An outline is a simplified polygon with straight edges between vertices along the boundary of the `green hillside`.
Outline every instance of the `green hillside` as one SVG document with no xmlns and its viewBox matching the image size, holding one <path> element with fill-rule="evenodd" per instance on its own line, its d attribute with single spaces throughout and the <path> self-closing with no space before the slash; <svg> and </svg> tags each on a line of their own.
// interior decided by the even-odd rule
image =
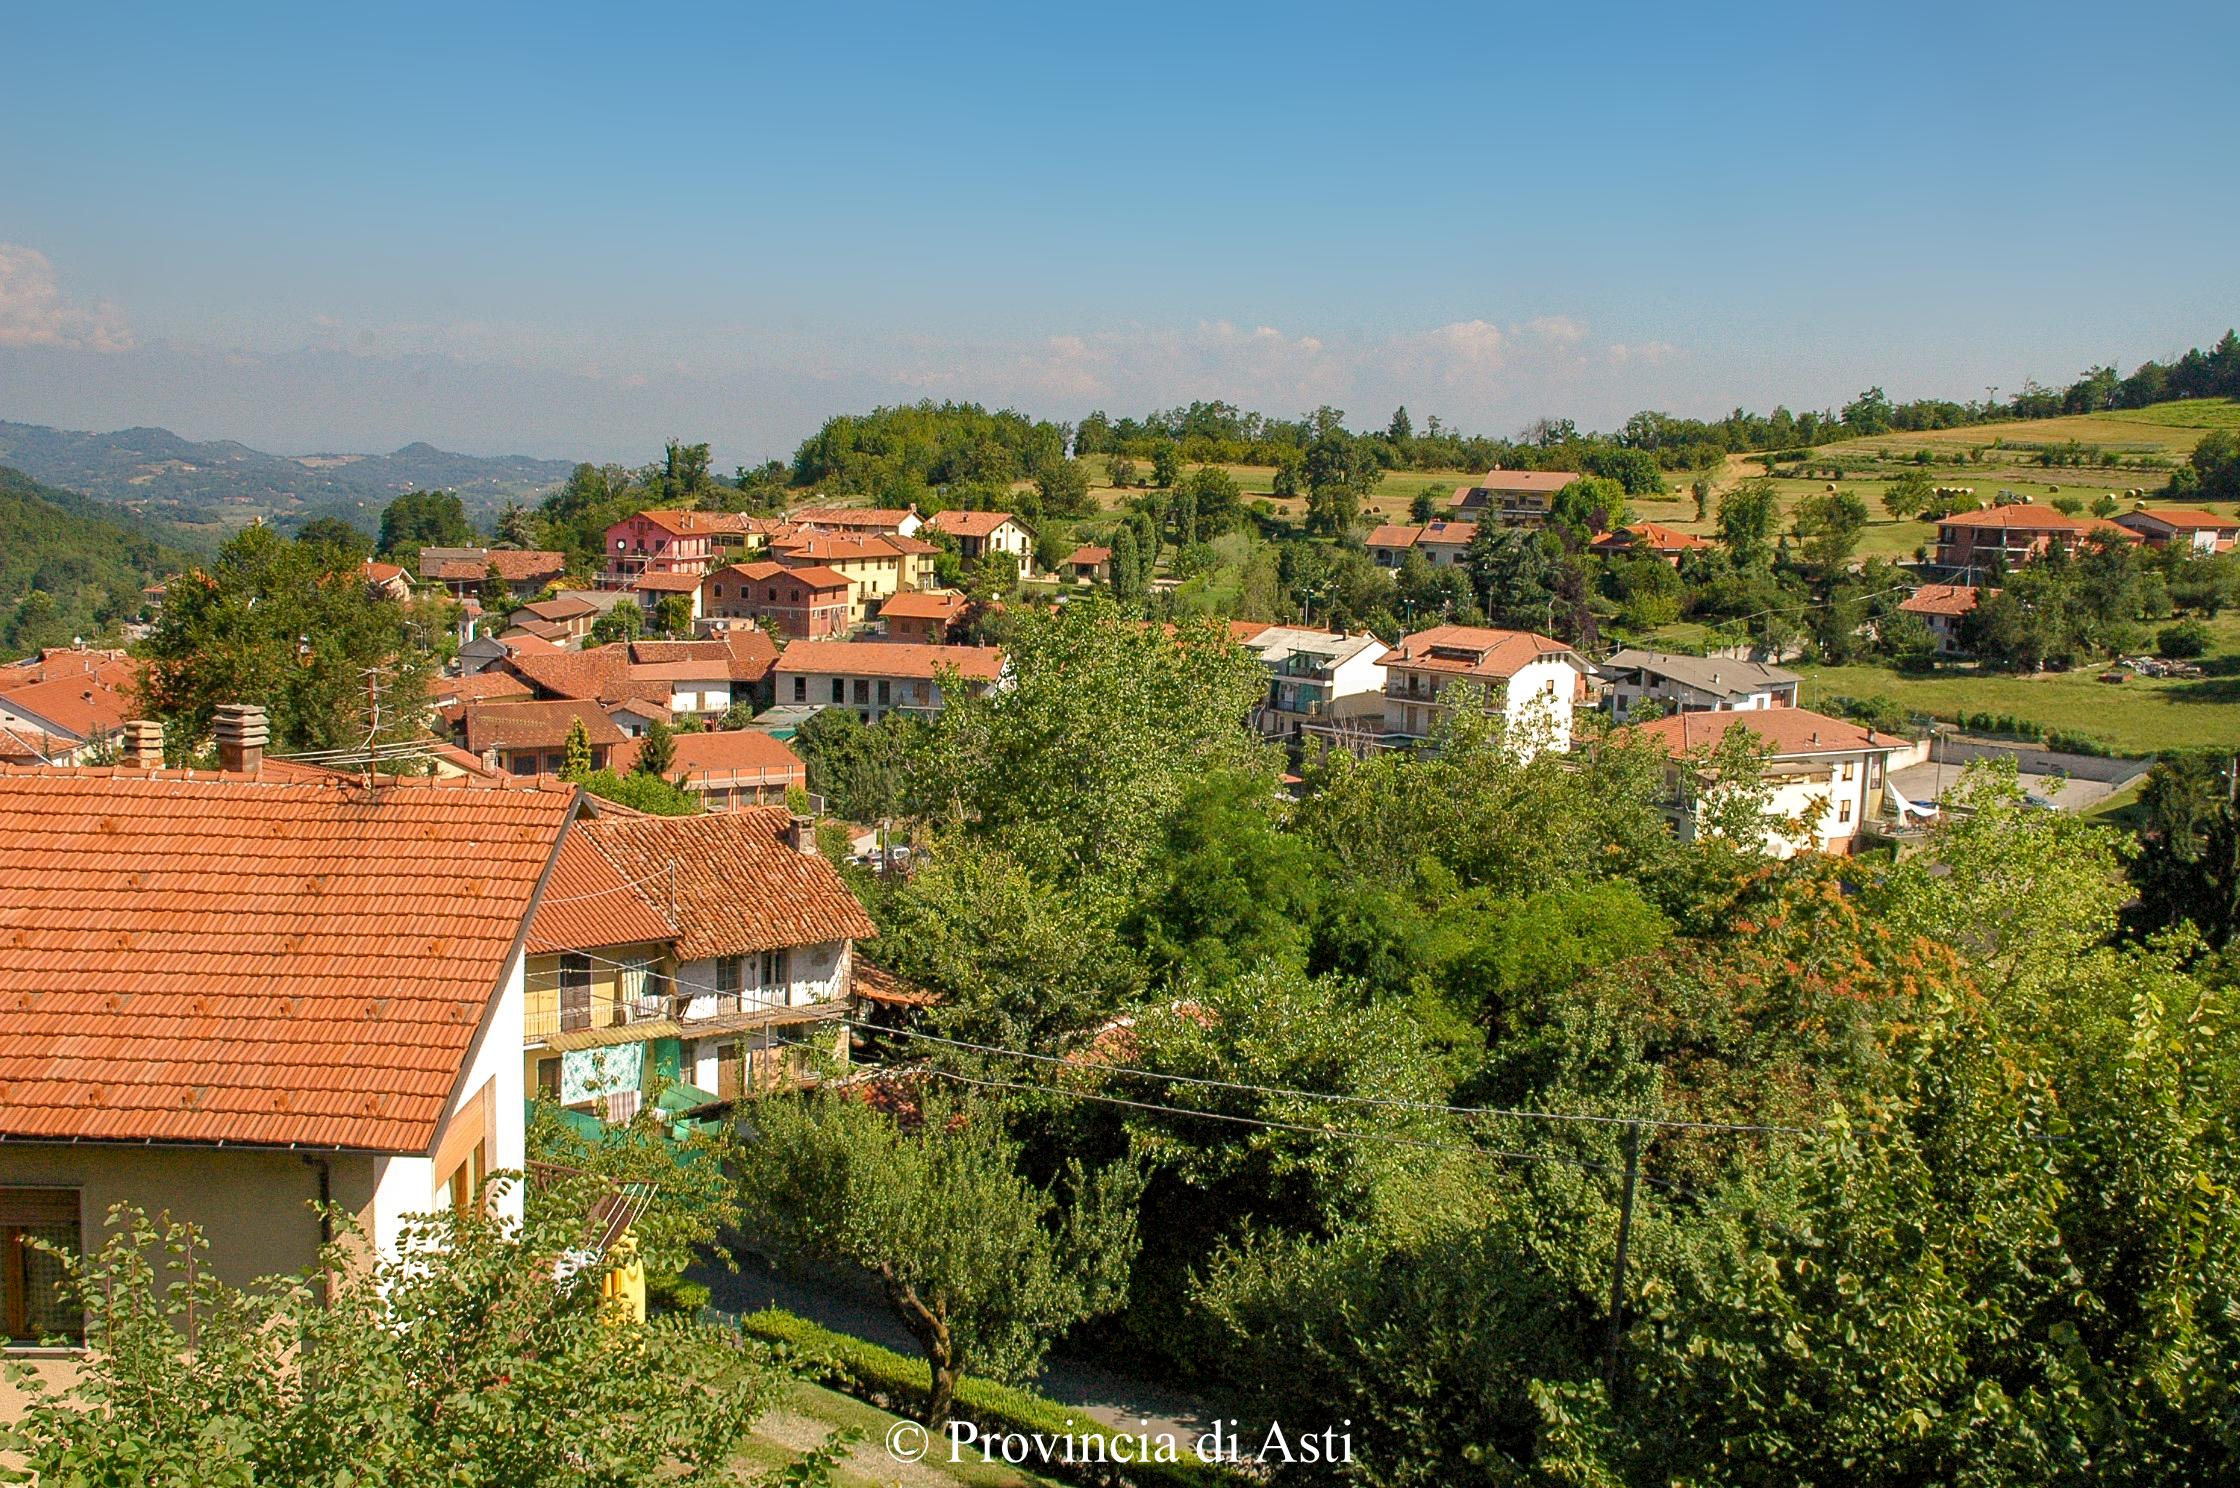
<svg viewBox="0 0 2240 1488">
<path fill-rule="evenodd" d="M 142 609 L 142 587 L 190 563 L 189 554 L 166 540 L 172 533 L 139 521 L 128 526 L 113 519 L 102 505 L 74 493 L 38 483 L 17 470 L 0 466 L 0 652 L 10 659 L 81 636 L 91 638 Z"/>
</svg>

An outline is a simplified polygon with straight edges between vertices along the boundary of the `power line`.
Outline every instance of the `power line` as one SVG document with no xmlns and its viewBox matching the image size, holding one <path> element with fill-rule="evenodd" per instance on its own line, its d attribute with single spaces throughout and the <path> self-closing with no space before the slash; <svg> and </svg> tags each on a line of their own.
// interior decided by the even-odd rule
<svg viewBox="0 0 2240 1488">
<path fill-rule="evenodd" d="M 1614 1126 L 1640 1126 L 1667 1129 L 1766 1134 L 1811 1135 L 1807 1128 L 1766 1124 L 1708 1122 L 1644 1116 L 1622 1116 L 1544 1111 L 1518 1108 L 1468 1107 L 1387 1097 L 1323 1092 L 1257 1085 L 1107 1064 L 1086 1065 L 1063 1056 L 986 1045 L 905 1029 L 891 1028 L 849 1020 L 849 1026 L 968 1050 L 1121 1075 L 1130 1075 L 1173 1083 L 1260 1095 L 1396 1108 L 1443 1114 Z"/>
<path fill-rule="evenodd" d="M 1511 1161 L 1552 1163 L 1594 1173 L 1616 1174 L 1622 1171 L 1614 1165 L 1565 1155 L 1493 1148 L 1474 1143 L 1444 1142 L 1402 1134 L 1315 1126 L 1221 1112 L 1176 1107 L 1040 1083 L 993 1080 L 927 1066 L 877 1067 L 895 1074 L 920 1075 L 975 1087 L 1050 1095 L 1183 1117 L 1194 1117 L 1248 1127 L 1288 1132 L 1325 1139 L 1375 1141 L 1430 1150 L 1473 1154 Z M 1689 1197 L 1701 1197 L 1694 1190 L 1643 1174 L 1639 1180 Z M 820 1048 L 805 1041 L 773 1039 L 773 1043 L 786 1048 Z"/>
</svg>

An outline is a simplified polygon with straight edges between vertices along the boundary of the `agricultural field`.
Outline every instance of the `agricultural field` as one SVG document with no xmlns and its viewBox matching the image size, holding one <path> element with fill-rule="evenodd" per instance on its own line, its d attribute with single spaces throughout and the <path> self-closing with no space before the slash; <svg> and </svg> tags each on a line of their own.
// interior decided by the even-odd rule
<svg viewBox="0 0 2240 1488">
<path fill-rule="evenodd" d="M 2074 444 L 2097 448 L 2129 466 L 2145 460 L 2182 461 L 2210 428 L 2240 428 L 2240 404 L 2222 398 L 2163 403 L 2145 408 L 2045 419 L 1982 424 L 1959 428 L 1861 437 L 1818 446 L 1813 463 L 1843 465 L 1910 461 L 1919 450 L 1927 450 L 1940 467 L 2035 468 L 2037 450 Z M 2080 484 L 2090 481 L 2088 469 L 2077 471 Z"/>
<path fill-rule="evenodd" d="M 2009 714 L 2052 730 L 2087 736 L 2122 754 L 2143 754 L 2173 748 L 2240 745 L 2240 617 L 2227 614 L 2211 623 L 2214 636 L 2210 653 L 2201 660 L 2208 676 L 2191 680 L 2132 677 L 2119 685 L 2098 681 L 2100 667 L 2025 677 L 1947 665 L 1928 675 L 1912 676 L 1878 665 L 1829 666 L 1792 664 L 1804 678 L 1803 705 L 1823 709 L 1837 696 L 1886 696 L 1911 712 L 1950 719 L 1962 713 Z"/>
</svg>

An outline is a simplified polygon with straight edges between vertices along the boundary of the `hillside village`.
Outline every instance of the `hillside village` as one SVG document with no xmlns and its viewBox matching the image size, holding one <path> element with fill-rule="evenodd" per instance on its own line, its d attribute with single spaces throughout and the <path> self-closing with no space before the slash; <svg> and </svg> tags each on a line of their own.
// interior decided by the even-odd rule
<svg viewBox="0 0 2240 1488">
<path fill-rule="evenodd" d="M 1075 433 L 1066 473 L 976 491 L 1019 508 L 720 481 L 688 447 L 629 479 L 594 471 L 478 535 L 444 492 L 401 497 L 380 535 L 248 526 L 209 562 L 154 577 L 129 624 L 0 666 L 0 1330 L 47 1382 L 104 1325 L 64 1287 L 63 1252 L 98 1253 L 113 1206 L 192 1223 L 212 1287 L 327 1266 L 342 1229 L 373 1265 L 427 1265 L 423 1222 L 575 1227 L 607 1308 L 843 1351 L 870 1345 L 779 1314 L 728 1315 L 730 1251 L 897 1275 L 938 1247 L 835 1242 L 808 1175 L 858 1142 L 983 1141 L 1010 1183 L 1099 1168 L 1136 1212 L 1028 1222 L 1032 1266 L 1119 1267 L 1133 1281 L 1104 1295 L 1057 1280 L 1030 1361 L 1071 1330 L 1150 1370 L 1182 1367 L 1160 1316 L 1226 1340 L 1194 1383 L 1294 1412 L 1316 1391 L 1366 1411 L 1383 1366 L 1266 1320 L 1273 1297 L 1400 1307 L 1375 1278 L 1321 1270 L 1357 1243 L 1395 1264 L 1414 1242 L 1378 1218 L 1417 1184 L 1491 1193 L 1440 1155 L 1492 1110 L 1529 1185 L 1498 1201 L 1513 1219 L 1551 1205 L 1589 1234 L 1721 1224 L 1699 1191 L 1828 1162 L 1816 1131 L 1847 1092 L 1895 1088 L 1876 1054 L 1925 987 L 1961 986 L 1978 958 L 2132 1027 L 2073 980 L 2088 952 L 2216 994 L 2232 939 L 2229 761 L 2177 749 L 2130 752 L 1978 707 L 1916 710 L 1827 688 L 1829 663 L 1877 656 L 1899 678 L 2098 674 L 2115 711 L 2146 682 L 2221 676 L 2240 522 L 2226 440 L 2106 515 L 1932 484 L 1911 558 L 1859 557 L 1859 518 L 1832 483 L 1784 508 L 1763 474 L 1709 480 L 1693 523 L 1630 519 L 1627 482 L 1583 468 L 1492 468 L 1390 516 L 1360 499 L 1384 474 L 1301 477 L 1322 513 L 1294 526 L 1211 460 L 1134 485 L 1126 441 L 1089 453 Z M 954 1341 L 908 1284 L 884 1291 L 925 1356 L 928 1421 L 948 1419 L 974 1373 L 1030 1373 Z M 1601 1328 L 1635 1327 L 1639 1390 L 1676 1389 L 1639 1313 L 1604 1315 L 1578 1281 L 1576 1369 L 1612 1367 Z M 1194 603 L 1208 573 L 1283 543 L 1273 602 Z M 1619 1019 L 1614 1074 L 1571 1066 L 1597 1017 Z M 1224 1245 L 1296 1246 L 1280 1275 L 1258 1275 Z M 2076 1055 L 1990 1025 L 2048 1071 Z M 1222 1127 L 1285 1144 L 1269 1174 Z M 1438 1461 L 1516 1403 L 1487 1398 Z M 1357 1150 L 1383 1142 L 1429 1152 L 1389 1170 Z M 1426 1300 L 1417 1327 L 1491 1298 Z M 1887 504 L 1908 510 L 1924 482 L 1898 471 Z"/>
</svg>

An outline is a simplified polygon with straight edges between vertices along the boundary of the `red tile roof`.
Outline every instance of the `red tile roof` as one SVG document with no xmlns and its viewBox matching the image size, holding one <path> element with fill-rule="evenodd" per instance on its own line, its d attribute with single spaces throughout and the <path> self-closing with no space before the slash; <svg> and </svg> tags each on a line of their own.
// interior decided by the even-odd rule
<svg viewBox="0 0 2240 1488">
<path fill-rule="evenodd" d="M 365 560 L 361 566 L 361 570 L 368 583 L 378 585 L 385 585 L 395 580 L 405 577 L 406 570 L 400 565 L 373 560 Z"/>
<path fill-rule="evenodd" d="M 771 561 L 730 565 L 707 576 L 710 581 L 729 576 L 736 580 L 751 583 L 765 583 L 780 576 L 786 576 L 805 585 L 813 592 L 846 591 L 852 588 L 853 581 L 833 570 L 818 564 L 787 565 Z"/>
<path fill-rule="evenodd" d="M 804 525 L 882 531 L 892 531 L 916 514 L 915 509 L 828 507 L 803 508 L 792 513 L 793 522 Z"/>
<path fill-rule="evenodd" d="M 702 574 L 687 572 L 649 571 L 638 574 L 627 586 L 630 590 L 663 593 L 691 593 L 698 591 L 703 578 Z"/>
<path fill-rule="evenodd" d="M 772 536 L 770 549 L 790 564 L 797 559 L 820 564 L 856 561 L 899 561 L 902 555 L 936 553 L 938 548 L 915 539 L 883 533 L 855 535 L 814 532 L 797 532 L 788 536 Z"/>
<path fill-rule="evenodd" d="M 132 677 L 136 665 L 124 650 L 88 649 L 70 647 L 43 648 L 37 657 L 0 665 L 0 693 L 36 683 L 63 677 L 94 677 L 112 685 L 121 685 Z"/>
<path fill-rule="evenodd" d="M 2178 530 L 2202 530 L 2223 531 L 2240 529 L 2240 517 L 2222 516 L 2200 509 L 2165 507 L 2161 508 L 2143 508 L 2120 515 L 2113 520 L 2121 525 L 2131 520 L 2143 520 L 2159 522 Z"/>
<path fill-rule="evenodd" d="M 955 669 L 968 680 L 992 680 L 1000 675 L 1004 657 L 999 647 L 929 645 L 905 642 L 812 640 L 793 640 L 781 655 L 776 670 L 780 673 L 930 679 L 941 669 Z"/>
<path fill-rule="evenodd" d="M 750 807 L 727 813 L 685 817 L 606 818 L 579 822 L 575 829 L 593 841 L 626 879 L 641 884 L 640 893 L 662 904 L 674 897 L 678 955 L 687 961 L 876 935 L 876 929 L 835 869 L 820 856 L 799 852 L 786 841 L 792 818 L 782 807 Z"/>
<path fill-rule="evenodd" d="M 559 749 L 564 745 L 576 720 L 582 720 L 592 746 L 619 744 L 625 736 L 595 702 L 575 701 L 476 701 L 467 705 L 464 722 L 468 749 L 479 756 L 493 749 Z"/>
<path fill-rule="evenodd" d="M 527 698 L 532 695 L 530 687 L 518 677 L 507 671 L 489 670 L 469 676 L 455 678 L 437 677 L 430 680 L 429 699 L 438 706 L 471 701 L 510 698 Z"/>
<path fill-rule="evenodd" d="M 1367 546 L 1374 548 L 1389 548 L 1412 547 L 1418 542 L 1422 534 L 1421 526 L 1401 524 L 1380 524 L 1371 531 L 1366 540 Z"/>
<path fill-rule="evenodd" d="M 34 718 L 85 741 L 115 731 L 133 713 L 134 699 L 131 685 L 138 672 L 138 663 L 129 659 L 101 663 L 89 671 L 50 673 L 47 679 L 0 690 L 0 709 Z"/>
<path fill-rule="evenodd" d="M 2053 508 L 2020 502 L 1953 513 L 1938 520 L 1940 527 L 1979 528 L 2035 532 L 2084 534 L 2102 532 L 2135 540 L 2138 535 L 2112 522 L 2096 518 L 2070 515 Z"/>
<path fill-rule="evenodd" d="M 1088 564 L 1092 565 L 1106 563 L 1111 559 L 1111 548 L 1092 545 L 1081 545 L 1065 560 L 1068 565 Z"/>
<path fill-rule="evenodd" d="M 1622 551 L 1629 548 L 1644 546 L 1661 552 L 1670 551 L 1708 549 L 1717 545 L 1702 537 L 1658 524 L 1645 522 L 1634 524 L 1596 537 L 1591 544 L 1594 549 Z"/>
<path fill-rule="evenodd" d="M 1956 616 L 1963 615 L 1975 609 L 1980 597 L 1979 589 L 1971 586 L 1947 584 L 1924 584 L 1898 606 L 1901 611 L 1918 614 Z"/>
<path fill-rule="evenodd" d="M 1379 665 L 1504 680 L 1534 661 L 1557 657 L 1578 659 L 1571 646 L 1538 633 L 1447 624 L 1410 635 L 1379 658 Z"/>
<path fill-rule="evenodd" d="M 1717 744 L 1732 728 L 1747 727 L 1777 756 L 1859 752 L 1868 749 L 1899 749 L 1908 741 L 1890 733 L 1878 733 L 1846 720 L 1831 718 L 1800 707 L 1745 710 L 1691 711 L 1615 731 L 1613 738 L 1645 738 L 1675 757 Z"/>
<path fill-rule="evenodd" d="M 1499 492 L 1518 492 L 1551 494 L 1580 479 L 1579 472 L 1563 471 L 1528 471 L 1496 468 L 1483 475 L 1470 489 L 1481 489 Z"/>
<path fill-rule="evenodd" d="M 438 580 L 467 581 L 484 579 L 493 571 L 503 580 L 510 583 L 524 583 L 532 580 L 557 578 L 565 572 L 566 558 L 563 553 L 543 550 L 488 550 L 479 557 L 439 559 L 428 576 Z"/>
<path fill-rule="evenodd" d="M 1444 546 L 1466 546 L 1475 536 L 1478 525 L 1472 522 L 1436 520 L 1421 527 L 1419 541 L 1426 544 L 1436 544 Z"/>
<path fill-rule="evenodd" d="M 891 617 L 951 620 L 964 611 L 968 602 L 965 596 L 952 590 L 900 592 L 885 601 L 879 612 L 881 619 Z"/>
<path fill-rule="evenodd" d="M 577 796 L 573 788 L 451 789 L 274 784 L 212 774 L 48 770 L 0 774 L 0 1135 L 21 1138 L 284 1144 L 414 1153 L 428 1150 L 492 996 L 511 962 Z"/>
<path fill-rule="evenodd" d="M 930 519 L 932 525 L 941 531 L 957 537 L 983 539 L 991 536 L 1005 523 L 1014 520 L 1014 514 L 1006 511 L 978 511 L 950 510 L 937 513 Z"/>
<path fill-rule="evenodd" d="M 783 777 L 787 784 L 806 784 L 805 764 L 785 743 L 758 729 L 731 729 L 675 734 L 674 762 L 670 777 L 683 776 L 687 786 L 727 783 L 724 778 L 734 775 Z M 642 738 L 627 740 L 615 750 L 615 768 L 622 771 L 634 768 L 644 743 Z"/>
<path fill-rule="evenodd" d="M 639 894 L 610 860 L 581 831 L 572 829 L 565 836 L 545 892 L 536 907 L 526 949 L 538 954 L 672 940 L 676 931 L 665 916 Z"/>
</svg>

